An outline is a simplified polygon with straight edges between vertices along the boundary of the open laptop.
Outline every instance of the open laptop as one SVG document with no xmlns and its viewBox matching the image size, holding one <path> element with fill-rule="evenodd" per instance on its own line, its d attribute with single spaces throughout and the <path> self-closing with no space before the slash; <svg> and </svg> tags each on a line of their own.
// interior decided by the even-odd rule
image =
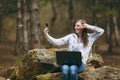
<svg viewBox="0 0 120 80">
<path fill-rule="evenodd" d="M 81 56 L 81 52 L 79 52 L 71 51 L 73 52 L 69 51 L 56 51 L 56 63 L 59 65 L 67 64 L 68 65 L 76 65 L 80 66 L 82 62 L 81 58 L 82 60 Z"/>
</svg>

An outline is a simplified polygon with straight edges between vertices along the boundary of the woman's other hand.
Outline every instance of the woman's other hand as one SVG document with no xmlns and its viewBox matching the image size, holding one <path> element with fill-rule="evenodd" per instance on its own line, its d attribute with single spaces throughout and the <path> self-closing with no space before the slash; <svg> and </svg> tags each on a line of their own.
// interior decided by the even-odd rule
<svg viewBox="0 0 120 80">
<path fill-rule="evenodd" d="M 87 28 L 89 26 L 87 25 L 89 24 L 85 23 L 83 24 L 82 24 L 84 28 Z"/>
</svg>

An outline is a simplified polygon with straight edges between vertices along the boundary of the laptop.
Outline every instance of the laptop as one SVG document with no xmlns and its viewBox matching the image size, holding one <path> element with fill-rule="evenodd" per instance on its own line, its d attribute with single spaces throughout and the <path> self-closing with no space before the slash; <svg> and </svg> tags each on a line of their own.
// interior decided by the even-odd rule
<svg viewBox="0 0 120 80">
<path fill-rule="evenodd" d="M 76 65 L 80 66 L 82 63 L 81 52 L 69 51 L 56 51 L 56 62 L 58 65 L 62 65 L 66 64 L 70 66 L 71 65 Z"/>
</svg>

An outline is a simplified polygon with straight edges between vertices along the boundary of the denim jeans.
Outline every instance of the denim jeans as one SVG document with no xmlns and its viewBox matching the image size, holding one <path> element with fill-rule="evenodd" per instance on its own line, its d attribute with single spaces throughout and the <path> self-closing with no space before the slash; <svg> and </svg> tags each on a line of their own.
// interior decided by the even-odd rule
<svg viewBox="0 0 120 80">
<path fill-rule="evenodd" d="M 61 66 L 62 74 L 62 80 L 78 80 L 78 73 L 83 72 L 85 69 L 85 64 L 80 65 L 82 66 L 73 65 L 69 66 L 67 65 L 63 65 Z"/>
</svg>

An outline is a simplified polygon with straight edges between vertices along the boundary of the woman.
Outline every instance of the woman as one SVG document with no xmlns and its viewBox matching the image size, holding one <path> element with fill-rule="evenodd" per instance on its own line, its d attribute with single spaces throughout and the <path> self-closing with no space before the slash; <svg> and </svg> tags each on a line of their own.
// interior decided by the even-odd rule
<svg viewBox="0 0 120 80">
<path fill-rule="evenodd" d="M 68 46 L 68 51 L 78 51 L 82 53 L 82 64 L 81 66 L 73 65 L 69 66 L 67 65 L 63 65 L 61 66 L 62 74 L 62 79 L 65 80 L 78 80 L 78 73 L 79 73 L 85 70 L 86 65 L 89 54 L 91 49 L 94 42 L 98 37 L 104 33 L 104 30 L 101 28 L 87 24 L 85 20 L 81 19 L 80 19 L 76 21 L 75 22 L 73 27 L 74 33 L 68 34 L 67 36 L 57 39 L 56 39 L 52 37 L 47 33 L 49 32 L 47 27 L 46 29 L 45 27 L 44 32 L 46 37 L 49 42 L 55 45 L 59 46 L 67 44 Z M 90 34 L 87 33 L 87 29 L 89 29 L 95 32 L 92 33 Z"/>
</svg>

